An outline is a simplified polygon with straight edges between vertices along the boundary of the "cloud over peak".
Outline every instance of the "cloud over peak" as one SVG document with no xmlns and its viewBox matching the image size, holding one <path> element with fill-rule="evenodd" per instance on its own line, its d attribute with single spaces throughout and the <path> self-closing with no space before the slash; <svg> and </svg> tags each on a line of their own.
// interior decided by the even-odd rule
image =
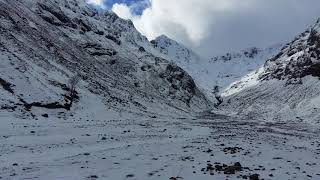
<svg viewBox="0 0 320 180">
<path fill-rule="evenodd" d="M 222 52 L 232 49 L 236 50 L 244 48 L 248 46 L 264 46 L 288 40 L 296 34 L 304 30 L 307 25 L 312 23 L 320 14 L 317 7 L 320 7 L 320 0 L 314 0 L 303 1 L 299 0 L 269 0 L 267 1 L 253 0 L 158 0 L 143 0 L 129 5 L 122 3 L 117 3 L 113 4 L 112 10 L 123 18 L 132 20 L 139 31 L 145 35 L 150 39 L 153 39 L 160 35 L 164 34 L 194 49 L 200 54 L 204 56 L 209 56 L 214 52 Z M 140 6 L 138 4 L 148 4 L 141 13 L 137 15 L 134 9 Z"/>
<path fill-rule="evenodd" d="M 131 7 L 124 4 L 114 4 L 112 10 L 121 17 L 127 19 L 132 19 L 136 25 L 138 29 L 150 39 L 152 39 L 162 34 L 166 34 L 172 37 L 178 36 L 182 33 L 187 35 L 188 38 L 191 42 L 196 43 L 202 39 L 207 37 L 210 26 L 214 24 L 215 14 L 224 13 L 232 13 L 236 9 L 240 7 L 245 8 L 250 0 L 246 3 L 242 3 L 238 0 L 164 0 L 150 0 L 150 7 L 146 8 L 141 15 L 136 15 L 131 11 Z"/>
</svg>

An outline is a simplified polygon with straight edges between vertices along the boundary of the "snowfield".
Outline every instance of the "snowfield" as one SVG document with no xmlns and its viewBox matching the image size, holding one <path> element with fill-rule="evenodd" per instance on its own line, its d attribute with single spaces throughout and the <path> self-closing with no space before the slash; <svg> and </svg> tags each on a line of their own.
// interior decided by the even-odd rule
<svg viewBox="0 0 320 180">
<path fill-rule="evenodd" d="M 184 179 L 188 180 L 201 179 L 245 179 L 258 174 L 260 179 L 319 179 L 320 129 L 307 124 L 297 123 L 263 123 L 258 120 L 247 120 L 236 117 L 219 116 L 206 113 L 200 114 L 196 117 L 174 116 L 164 116 L 150 117 L 146 115 L 128 113 L 124 112 L 120 114 L 111 110 L 102 112 L 98 110 L 94 113 L 86 114 L 77 111 L 73 117 L 65 118 L 44 117 L 37 119 L 14 119 L 9 115 L 1 114 L 0 178 L 5 179 L 44 179 L 48 180 L 61 179 L 75 180 L 84 179 L 135 179 L 139 180 L 148 179 Z M 232 167 L 237 161 L 242 165 L 238 168 Z M 231 167 L 226 169 L 223 164 Z"/>
</svg>

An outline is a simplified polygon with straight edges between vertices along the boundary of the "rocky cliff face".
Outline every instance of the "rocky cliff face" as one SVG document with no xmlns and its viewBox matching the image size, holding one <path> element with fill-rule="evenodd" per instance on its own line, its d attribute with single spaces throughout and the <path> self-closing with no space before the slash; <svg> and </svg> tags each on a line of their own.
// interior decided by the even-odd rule
<svg viewBox="0 0 320 180">
<path fill-rule="evenodd" d="M 71 77 L 79 76 L 81 80 L 79 88 L 79 98 L 91 95 L 99 97 L 109 107 L 122 107 L 144 111 L 156 112 L 161 106 L 186 111 L 198 111 L 209 108 L 210 104 L 204 96 L 198 89 L 193 80 L 183 69 L 163 58 L 157 57 L 149 50 L 154 48 L 151 43 L 135 29 L 131 21 L 123 20 L 111 12 L 100 13 L 90 7 L 82 0 L 18 0 L 14 1 L 0 0 L 0 45 L 1 69 L 0 76 L 2 83 L 1 93 L 5 94 L 0 101 L 2 107 L 16 107 L 22 104 L 40 103 L 45 104 L 64 104 L 68 81 Z M 10 87 L 10 91 L 6 91 L 6 87 Z"/>
<path fill-rule="evenodd" d="M 297 80 L 309 75 L 316 77 L 320 77 L 320 18 L 316 24 L 311 27 L 303 33 L 295 38 L 292 42 L 287 44 L 278 54 L 266 62 L 265 67 L 264 73 L 260 75 L 260 80 L 275 79 L 288 79 L 290 81 L 294 79 Z"/>
<path fill-rule="evenodd" d="M 229 86 L 224 93 L 226 101 L 221 108 L 229 109 L 236 113 L 262 119 L 282 121 L 307 121 L 311 123 L 320 123 L 319 118 L 320 109 L 319 108 L 320 103 L 319 88 L 320 83 L 319 79 L 320 65 L 319 67 L 320 57 L 320 37 L 319 30 L 320 25 L 318 20 L 316 24 L 311 27 L 282 48 L 276 55 L 268 60 L 263 67 Z"/>
</svg>

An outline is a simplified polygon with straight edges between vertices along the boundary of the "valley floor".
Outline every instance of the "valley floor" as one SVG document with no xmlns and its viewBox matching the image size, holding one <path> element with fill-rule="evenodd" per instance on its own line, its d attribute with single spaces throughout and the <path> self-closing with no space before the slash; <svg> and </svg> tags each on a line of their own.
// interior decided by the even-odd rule
<svg viewBox="0 0 320 180">
<path fill-rule="evenodd" d="M 244 179 L 255 178 L 258 174 L 260 179 L 320 179 L 320 130 L 314 127 L 312 128 L 305 124 L 269 123 L 260 123 L 254 120 L 250 121 L 237 117 L 216 116 L 204 113 L 195 118 L 153 117 L 125 114 L 118 115 L 112 111 L 110 117 L 94 119 L 89 117 L 51 118 L 28 119 L 8 118 L 9 114 L 0 116 L 1 121 L 0 132 L 0 179 L 44 179 L 48 180 L 59 179 L 75 180 L 84 179 L 95 179 L 120 180 L 124 179 L 149 180 L 168 180 L 183 179 L 187 180 L 204 179 Z"/>
</svg>

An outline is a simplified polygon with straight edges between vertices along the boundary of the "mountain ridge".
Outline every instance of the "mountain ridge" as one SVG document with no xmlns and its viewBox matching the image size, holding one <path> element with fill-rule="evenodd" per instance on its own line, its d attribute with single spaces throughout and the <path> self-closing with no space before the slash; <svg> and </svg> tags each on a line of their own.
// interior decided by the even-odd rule
<svg viewBox="0 0 320 180">
<path fill-rule="evenodd" d="M 123 20 L 111 12 L 99 13 L 87 5 L 84 0 L 42 1 L 12 1 L 0 0 L 1 15 L 1 45 L 3 49 L 1 78 L 14 85 L 14 89 L 24 96 L 30 99 L 24 98 L 29 104 L 35 100 L 50 103 L 50 99 L 61 102 L 65 101 L 60 94 L 64 92 L 57 84 L 67 85 L 68 79 L 78 74 L 82 80 L 82 90 L 99 96 L 106 105 L 114 107 L 128 106 L 139 111 L 146 111 L 150 106 L 150 111 L 155 113 L 157 104 L 178 110 L 191 111 L 210 108 L 210 103 L 198 89 L 193 80 L 184 70 L 164 59 L 153 55 L 146 47 L 151 46 L 148 40 L 137 31 L 131 21 Z M 9 103 L 15 106 L 23 96 L 17 95 L 15 103 Z M 25 79 L 32 85 L 28 87 L 25 83 L 21 83 L 19 79 Z M 27 86 L 28 91 L 20 91 L 21 85 Z M 51 97 L 50 88 L 58 90 Z M 2 99 L 4 104 L 8 103 L 9 99 Z M 36 88 L 44 89 L 38 92 Z M 51 81 L 58 82 L 51 85 Z M 21 64 L 17 70 L 17 64 Z M 10 73 L 9 69 L 16 73 Z M 27 71 L 19 71 L 24 68 Z M 40 84 L 36 81 L 42 80 Z"/>
<path fill-rule="evenodd" d="M 265 63 L 266 59 L 270 58 L 279 51 L 283 44 L 277 44 L 264 48 L 256 48 L 258 47 L 247 48 L 238 52 L 230 52 L 210 58 L 203 58 L 199 55 L 173 40 L 171 40 L 165 36 L 161 36 L 150 42 L 154 45 L 160 56 L 166 57 L 168 59 L 177 64 L 184 69 L 194 78 L 196 83 L 214 103 L 216 100 L 212 92 L 217 85 L 221 91 L 220 93 L 232 83 L 240 79 L 247 74 L 252 72 L 261 67 Z"/>
<path fill-rule="evenodd" d="M 319 58 L 320 50 L 319 45 L 320 33 L 319 35 L 320 23 L 319 19 L 317 22 L 281 49 L 276 55 L 271 58 L 258 70 L 248 75 L 242 79 L 230 85 L 223 94 L 225 96 L 226 102 L 222 108 L 231 109 L 239 114 L 260 117 L 269 121 L 301 121 L 319 125 L 319 108 L 318 110 L 320 96 L 319 95 Z"/>
</svg>

